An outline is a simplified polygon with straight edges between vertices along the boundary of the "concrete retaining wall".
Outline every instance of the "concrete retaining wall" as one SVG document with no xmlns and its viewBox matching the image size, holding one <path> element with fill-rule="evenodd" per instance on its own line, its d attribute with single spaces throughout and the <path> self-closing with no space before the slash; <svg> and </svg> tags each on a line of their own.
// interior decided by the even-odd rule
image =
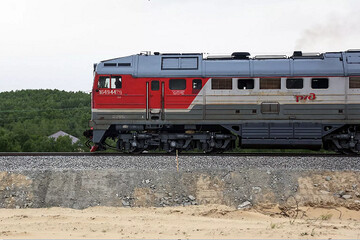
<svg viewBox="0 0 360 240">
<path fill-rule="evenodd" d="M 351 208 L 360 209 L 360 175 L 358 171 L 345 171 L 285 170 L 239 169 L 233 171 L 225 170 L 174 171 L 156 170 L 125 170 L 110 169 L 106 170 L 47 170 L 43 171 L 35 170 L 0 172 L 0 208 L 16 208 L 67 207 L 80 209 L 98 205 L 105 206 L 133 207 L 152 206 L 158 207 L 167 206 L 217 203 L 236 207 L 244 203 L 253 205 L 294 204 L 318 206 L 345 206 Z"/>
</svg>

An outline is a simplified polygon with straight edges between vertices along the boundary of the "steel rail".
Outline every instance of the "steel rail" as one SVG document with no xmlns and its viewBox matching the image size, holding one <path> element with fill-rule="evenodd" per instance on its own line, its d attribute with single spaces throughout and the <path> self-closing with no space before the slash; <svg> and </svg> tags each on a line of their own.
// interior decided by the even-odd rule
<svg viewBox="0 0 360 240">
<path fill-rule="evenodd" d="M 100 156 L 175 156 L 175 153 L 141 153 L 137 154 L 129 153 L 107 152 L 92 152 L 94 153 L 86 152 L 0 152 L 0 156 L 42 156 L 89 156 L 93 157 Z M 179 153 L 180 156 L 218 156 L 241 157 L 251 156 L 264 157 L 268 156 L 289 157 L 355 157 L 360 155 L 348 155 L 329 153 L 273 153 L 269 152 L 257 153 L 233 153 L 229 152 L 223 153 L 190 153 Z"/>
</svg>

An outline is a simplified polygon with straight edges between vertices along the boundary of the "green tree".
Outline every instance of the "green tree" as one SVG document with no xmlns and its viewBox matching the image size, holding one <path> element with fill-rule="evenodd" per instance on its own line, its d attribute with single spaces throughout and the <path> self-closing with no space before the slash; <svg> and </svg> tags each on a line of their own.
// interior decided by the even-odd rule
<svg viewBox="0 0 360 240">
<path fill-rule="evenodd" d="M 0 92 L 0 151 L 79 151 L 88 150 L 83 146 L 83 142 L 70 146 L 68 141 L 61 138 L 57 141 L 49 139 L 48 136 L 60 130 L 64 131 L 84 141 L 82 137 L 82 132 L 88 128 L 88 122 L 90 118 L 90 94 L 82 92 L 70 92 L 55 90 L 23 90 L 19 91 Z"/>
</svg>

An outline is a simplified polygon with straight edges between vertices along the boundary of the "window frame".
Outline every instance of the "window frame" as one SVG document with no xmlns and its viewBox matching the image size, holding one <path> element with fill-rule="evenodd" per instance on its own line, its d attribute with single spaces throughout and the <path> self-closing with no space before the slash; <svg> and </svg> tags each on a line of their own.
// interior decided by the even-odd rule
<svg viewBox="0 0 360 240">
<path fill-rule="evenodd" d="M 150 87 L 151 91 L 159 91 L 160 89 L 160 81 L 158 80 L 151 80 Z M 157 89 L 152 88 L 154 87 L 153 83 L 157 83 Z"/>
<path fill-rule="evenodd" d="M 255 79 L 251 78 L 247 78 L 249 79 L 238 79 L 237 82 L 237 88 L 240 90 L 251 90 L 255 89 Z M 246 89 L 242 88 L 239 88 L 239 82 L 241 81 L 252 81 L 252 88 L 244 88 Z"/>
<path fill-rule="evenodd" d="M 263 114 L 279 114 L 280 112 L 280 103 L 278 102 L 262 102 L 260 107 L 262 115 Z M 269 106 L 270 111 L 264 111 L 265 106 Z M 276 111 L 271 111 L 276 105 Z"/>
<path fill-rule="evenodd" d="M 100 89 L 110 89 L 111 85 L 111 77 L 110 75 L 106 75 L 104 76 L 99 76 L 97 83 L 97 88 Z M 105 85 L 106 83 L 106 79 L 108 79 L 108 82 L 109 86 L 107 87 L 103 86 L 105 87 L 101 87 L 100 84 L 101 79 L 105 79 Z"/>
<path fill-rule="evenodd" d="M 231 78 L 212 78 L 211 81 L 211 90 L 233 90 L 233 79 Z M 221 83 L 222 80 L 223 82 L 223 86 L 219 83 Z M 227 85 L 230 83 L 230 86 Z M 226 79 L 226 83 L 225 81 Z"/>
<path fill-rule="evenodd" d="M 357 90 L 360 90 L 360 87 L 359 85 L 359 87 L 352 87 L 351 80 L 359 81 L 357 82 L 359 83 L 353 83 L 354 85 L 358 84 L 360 85 L 360 80 L 360 76 L 350 76 L 349 79 L 349 89 L 355 90 L 359 89 Z"/>
<path fill-rule="evenodd" d="M 123 83 L 123 81 L 122 76 L 118 75 L 111 75 L 110 80 L 110 89 L 122 89 Z M 112 85 L 113 78 L 117 79 L 116 78 L 120 79 L 120 87 L 117 87 L 115 84 L 114 82 L 114 84 L 115 88 L 112 88 L 113 84 Z M 116 82 L 116 80 L 114 81 Z"/>
<path fill-rule="evenodd" d="M 193 79 L 192 82 L 192 89 L 195 90 L 201 90 L 202 88 L 202 79 Z M 198 87 L 194 88 L 194 82 L 197 86 L 196 80 L 199 84 L 200 82 L 200 87 Z"/>
<path fill-rule="evenodd" d="M 302 78 L 287 78 L 285 84 L 286 89 L 303 89 L 304 87 L 304 79 Z M 301 80 L 301 88 L 289 88 L 288 84 L 288 80 Z"/>
<path fill-rule="evenodd" d="M 186 90 L 186 79 L 169 79 L 169 89 L 172 90 Z M 172 83 L 175 81 L 180 81 L 184 82 L 184 88 L 173 88 Z"/>
<path fill-rule="evenodd" d="M 265 77 L 267 78 L 259 78 L 259 89 L 262 90 L 281 90 L 281 77 L 273 77 L 269 78 Z M 269 88 L 264 86 L 263 88 L 262 85 L 265 85 L 264 81 L 268 81 L 270 80 L 277 80 L 279 84 L 279 88 Z"/>
<path fill-rule="evenodd" d="M 318 77 L 320 78 L 311 78 L 311 82 L 310 86 L 311 84 L 311 89 L 315 89 L 319 90 L 324 89 L 329 89 L 330 85 L 330 83 L 329 78 L 324 78 Z M 321 88 L 319 87 L 315 87 L 313 86 L 314 80 L 327 80 L 327 87 L 321 87 Z"/>
</svg>

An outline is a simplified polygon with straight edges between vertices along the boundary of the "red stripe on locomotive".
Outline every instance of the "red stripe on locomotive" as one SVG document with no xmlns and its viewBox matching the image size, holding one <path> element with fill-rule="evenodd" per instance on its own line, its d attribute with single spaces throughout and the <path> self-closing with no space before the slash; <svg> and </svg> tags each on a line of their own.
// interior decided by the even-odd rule
<svg viewBox="0 0 360 240">
<path fill-rule="evenodd" d="M 146 109 L 146 86 L 148 82 L 149 94 L 149 108 L 157 109 L 161 109 L 161 100 L 162 88 L 164 85 L 164 108 L 167 109 L 189 109 L 188 108 L 200 91 L 205 85 L 209 78 L 134 78 L 130 75 L 98 75 L 96 74 L 94 79 L 93 94 L 93 108 L 98 109 Z M 117 77 L 121 77 L 121 88 L 111 88 L 110 82 L 107 87 L 101 88 L 98 87 L 98 82 L 100 77 L 106 77 L 115 79 Z M 171 90 L 169 87 L 169 83 L 170 79 L 186 79 L 186 88 L 183 90 Z M 200 89 L 193 89 L 193 80 L 202 80 L 202 85 Z M 158 90 L 153 90 L 151 86 L 151 81 L 159 81 L 159 86 Z"/>
</svg>

